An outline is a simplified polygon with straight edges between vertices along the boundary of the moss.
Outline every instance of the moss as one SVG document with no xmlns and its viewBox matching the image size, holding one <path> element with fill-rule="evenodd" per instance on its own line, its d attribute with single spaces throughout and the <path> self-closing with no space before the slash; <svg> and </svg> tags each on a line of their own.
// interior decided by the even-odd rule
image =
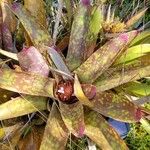
<svg viewBox="0 0 150 150">
<path fill-rule="evenodd" d="M 150 134 L 147 133 L 140 124 L 132 124 L 131 127 L 131 129 L 127 136 L 125 140 L 130 150 L 148 150 L 150 146 Z"/>
</svg>

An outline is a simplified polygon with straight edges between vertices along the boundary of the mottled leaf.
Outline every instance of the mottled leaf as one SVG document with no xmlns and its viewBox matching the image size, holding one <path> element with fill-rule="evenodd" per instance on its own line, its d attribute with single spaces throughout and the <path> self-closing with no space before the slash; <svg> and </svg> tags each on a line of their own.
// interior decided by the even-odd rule
<svg viewBox="0 0 150 150">
<path fill-rule="evenodd" d="M 25 0 L 24 3 L 25 8 L 30 12 L 32 16 L 34 16 L 36 20 L 40 25 L 45 27 L 46 28 L 47 28 L 46 13 L 45 8 L 45 4 L 43 0 L 38 0 L 38 3 L 37 0 Z M 37 7 L 34 7 L 35 6 Z"/>
<path fill-rule="evenodd" d="M 121 34 L 117 37 L 112 39 L 105 44 L 88 58 L 80 67 L 75 70 L 75 72 L 78 76 L 81 82 L 91 83 L 95 81 L 102 73 L 108 69 L 115 60 L 116 58 L 130 42 L 137 36 L 138 32 L 138 31 L 135 30 L 127 33 L 123 33 Z"/>
<path fill-rule="evenodd" d="M 14 32 L 16 28 L 16 20 L 14 14 L 12 14 L 10 10 L 6 7 L 5 3 L 10 4 L 11 4 L 11 1 L 9 0 L 5 1 L 7 0 L 1 2 L 2 13 L 3 17 L 1 18 L 3 18 L 2 29 L 3 45 L 4 49 L 11 52 L 17 52 L 17 51 L 14 46 L 13 44 L 12 33 L 10 32 Z"/>
<path fill-rule="evenodd" d="M 3 39 L 3 45 L 5 50 L 12 52 L 17 52 L 17 51 L 14 47 L 13 45 L 13 41 L 12 36 L 6 24 L 4 24 L 2 25 Z"/>
<path fill-rule="evenodd" d="M 92 111 L 85 113 L 85 125 L 86 123 L 85 130 L 85 134 L 91 139 L 103 150 L 126 150 L 128 149 L 125 143 L 124 142 L 115 131 L 107 122 L 100 114 L 93 111 Z"/>
<path fill-rule="evenodd" d="M 39 96 L 54 97 L 53 94 L 53 89 L 55 82 L 53 79 L 44 77 L 40 75 L 26 72 L 17 72 L 13 70 L 9 69 L 0 69 L 0 88 L 5 89 L 16 92 L 26 94 L 34 95 Z"/>
<path fill-rule="evenodd" d="M 111 91 L 107 92 L 101 92 L 101 91 L 97 89 L 97 93 L 93 100 L 91 100 L 94 106 L 93 109 L 105 116 L 116 119 L 116 120 L 126 122 L 135 122 L 140 120 L 142 116 L 142 112 L 141 109 L 136 106 L 131 102 L 124 96 L 120 93 L 121 94 L 115 94 L 112 92 Z"/>
<path fill-rule="evenodd" d="M 10 7 L 10 8 L 14 14 L 18 17 L 22 24 L 29 36 L 34 45 L 35 46 L 39 47 L 44 44 L 48 46 L 52 45 L 51 38 L 49 34 L 47 29 L 45 29 L 45 27 L 40 25 L 36 20 L 35 18 L 30 15 L 30 13 L 21 5 L 16 3 L 14 4 Z"/>
<path fill-rule="evenodd" d="M 74 134 L 74 135 L 78 137 L 82 137 L 84 134 L 85 125 L 84 124 L 84 118 L 83 107 L 80 102 L 75 102 L 77 103 L 67 105 L 67 104 L 60 103 L 60 110 L 62 118 L 66 126 L 70 132 Z"/>
<path fill-rule="evenodd" d="M 82 88 L 78 79 L 77 75 L 75 73 L 74 86 L 74 94 L 82 104 L 86 105 L 90 107 L 92 107 L 92 103 L 90 102 L 88 98 L 87 98 L 82 90 Z"/>
<path fill-rule="evenodd" d="M 45 110 L 46 108 L 47 100 L 46 102 L 45 98 L 34 97 L 30 96 L 22 96 L 24 97 L 20 97 L 14 98 L 11 100 L 0 105 L 0 120 L 8 119 L 20 116 L 24 116 L 23 115 L 38 111 Z"/>
<path fill-rule="evenodd" d="M 40 148 L 40 150 L 65 150 L 65 147 L 68 139 L 69 133 L 62 119 L 58 109 L 56 105 L 57 104 L 53 104 L 48 120 L 46 125 L 44 134 Z"/>
<path fill-rule="evenodd" d="M 70 70 L 73 70 L 77 68 L 83 61 L 84 57 L 84 53 L 86 49 L 86 38 L 89 25 L 89 18 L 90 14 L 89 9 L 89 5 L 85 4 L 83 3 L 85 2 L 81 2 L 78 7 L 76 11 L 76 15 L 74 17 L 73 23 L 72 25 L 70 39 L 68 51 L 66 59 L 68 65 Z"/>
<path fill-rule="evenodd" d="M 150 75 L 150 65 L 140 65 L 139 63 L 139 66 L 135 67 L 134 66 L 130 68 L 124 68 L 124 66 L 121 70 L 113 71 L 115 72 L 111 72 L 111 69 L 106 72 L 100 77 L 95 81 L 94 86 L 95 84 L 97 88 L 102 91 L 108 90 L 121 85 L 128 82 L 135 81 L 144 77 L 146 77 Z"/>
<path fill-rule="evenodd" d="M 91 55 L 94 51 L 94 47 L 95 49 L 98 34 L 100 31 L 102 27 L 101 25 L 103 20 L 102 11 L 101 6 L 96 6 L 92 7 L 91 13 L 90 15 L 91 15 L 89 23 L 89 27 L 86 39 L 86 49 L 84 53 L 84 58 L 86 59 L 91 56 Z"/>
<path fill-rule="evenodd" d="M 1 5 L 2 11 L 3 19 L 2 19 L 4 24 L 8 26 L 7 27 L 10 33 L 12 33 L 16 30 L 17 24 L 17 19 L 16 19 L 14 14 L 12 14 L 12 13 L 6 6 L 6 4 L 9 4 L 9 6 L 12 2 L 12 0 L 1 0 Z"/>
<path fill-rule="evenodd" d="M 95 86 L 91 84 L 82 84 L 81 87 L 82 85 L 82 89 L 85 95 L 89 100 L 93 99 L 96 94 L 96 86 Z"/>
</svg>

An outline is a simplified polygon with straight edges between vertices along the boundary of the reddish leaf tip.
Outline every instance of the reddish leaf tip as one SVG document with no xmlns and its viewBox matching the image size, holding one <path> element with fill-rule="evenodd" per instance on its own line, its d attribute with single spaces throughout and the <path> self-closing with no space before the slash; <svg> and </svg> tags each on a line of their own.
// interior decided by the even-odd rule
<svg viewBox="0 0 150 150">
<path fill-rule="evenodd" d="M 136 115 L 135 116 L 137 121 L 139 121 L 142 117 L 142 115 L 143 117 L 142 112 L 140 108 L 137 108 Z"/>
<path fill-rule="evenodd" d="M 78 137 L 83 137 L 84 135 L 84 130 L 85 130 L 84 126 L 81 126 L 80 128 Z"/>
<path fill-rule="evenodd" d="M 86 6 L 89 6 L 90 4 L 90 0 L 81 0 L 81 3 Z"/>
</svg>

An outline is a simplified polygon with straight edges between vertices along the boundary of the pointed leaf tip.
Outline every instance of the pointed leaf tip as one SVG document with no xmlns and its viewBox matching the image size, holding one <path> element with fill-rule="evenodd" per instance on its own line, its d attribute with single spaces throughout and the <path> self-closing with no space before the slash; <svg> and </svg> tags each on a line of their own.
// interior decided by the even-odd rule
<svg viewBox="0 0 150 150">
<path fill-rule="evenodd" d="M 88 107 L 93 107 L 93 105 L 85 95 L 83 91 L 80 83 L 76 74 L 75 73 L 74 87 L 74 93 L 76 97 L 77 97 L 79 101 L 85 105 L 90 106 Z"/>
</svg>

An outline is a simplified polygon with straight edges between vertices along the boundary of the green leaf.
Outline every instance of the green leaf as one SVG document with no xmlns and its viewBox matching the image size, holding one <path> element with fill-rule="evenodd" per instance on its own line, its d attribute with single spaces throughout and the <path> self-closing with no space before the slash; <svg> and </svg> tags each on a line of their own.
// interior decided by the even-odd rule
<svg viewBox="0 0 150 150">
<path fill-rule="evenodd" d="M 53 89 L 55 82 L 55 80 L 50 78 L 45 77 L 40 75 L 26 72 L 19 72 L 9 69 L 0 69 L 0 88 L 16 92 L 26 94 L 38 96 L 51 97 L 55 98 L 54 97 L 53 93 Z"/>
<path fill-rule="evenodd" d="M 93 100 L 90 101 L 94 104 L 93 110 L 94 110 L 100 113 L 105 116 L 116 119 L 116 120 L 124 122 L 136 122 L 140 120 L 142 116 L 141 109 L 136 106 L 131 102 L 124 96 L 121 93 L 115 94 L 112 92 L 111 91 L 107 92 L 101 92 L 101 91 L 97 89 L 97 93 Z"/>
<path fill-rule="evenodd" d="M 107 122 L 100 114 L 93 111 L 92 111 L 85 113 L 85 125 L 86 123 L 85 130 L 85 134 L 97 144 L 101 149 L 106 150 L 126 150 L 128 149 L 125 143 L 124 142 L 115 131 Z"/>
<path fill-rule="evenodd" d="M 44 45 L 51 46 L 52 44 L 51 38 L 49 34 L 47 29 L 43 26 L 42 26 L 37 22 L 35 18 L 30 15 L 30 13 L 21 5 L 16 3 L 14 4 L 9 8 L 12 10 L 12 11 L 19 19 L 29 36 L 31 41 L 33 42 L 34 46 L 38 47 L 39 46 Z"/>
<path fill-rule="evenodd" d="M 30 96 L 24 96 L 20 97 L 14 98 L 13 99 L 7 102 L 0 105 L 0 120 L 8 119 L 16 117 L 25 115 L 31 113 L 38 111 L 45 110 L 46 108 L 47 100 L 44 99 L 46 98 L 42 98 Z"/>
<path fill-rule="evenodd" d="M 120 87 L 126 92 L 132 94 L 136 96 L 145 96 L 150 95 L 150 85 L 149 85 L 145 83 L 135 82 L 132 82 L 125 84 Z"/>
<path fill-rule="evenodd" d="M 122 63 L 124 64 L 128 62 L 143 56 L 147 54 L 148 53 L 150 53 L 150 44 L 139 44 L 141 45 L 137 45 L 127 49 L 121 56 L 122 57 L 120 57 L 115 61 L 114 65 L 122 64 Z"/>
<path fill-rule="evenodd" d="M 140 44 L 150 43 L 150 30 L 149 29 L 142 32 L 131 42 L 130 47 Z"/>
<path fill-rule="evenodd" d="M 130 66 L 130 68 L 124 68 L 124 67 L 120 70 L 112 71 L 111 69 L 106 72 L 100 77 L 96 80 L 94 84 L 97 88 L 98 89 L 102 91 L 108 90 L 116 87 L 126 83 L 128 82 L 135 81 L 144 77 L 146 77 L 150 75 L 150 65 L 142 65 L 138 64 L 140 65 L 135 67 L 134 66 Z"/>
<path fill-rule="evenodd" d="M 80 102 L 77 102 L 73 104 L 66 104 L 60 103 L 60 110 L 62 118 L 66 126 L 71 133 L 78 137 L 82 137 L 84 134 L 85 125 L 84 124 L 84 118 L 83 107 Z"/>
<path fill-rule="evenodd" d="M 92 83 L 93 82 L 104 72 L 110 67 L 117 57 L 130 42 L 137 36 L 138 32 L 135 30 L 130 32 L 121 34 L 117 37 L 109 41 L 94 53 L 78 68 L 75 71 L 75 72 L 78 76 L 80 80 L 80 81 L 88 83 Z"/>
<path fill-rule="evenodd" d="M 98 35 L 98 34 L 100 31 L 102 27 L 101 25 L 103 20 L 102 11 L 102 10 L 101 6 L 95 6 L 91 8 L 91 15 L 89 25 L 89 27 L 86 39 L 86 51 L 84 53 L 84 58 L 86 59 L 91 56 L 91 55 L 94 51 L 94 47 L 95 48 Z"/>
<path fill-rule="evenodd" d="M 57 104 L 53 104 L 48 120 L 46 125 L 44 134 L 41 145 L 40 150 L 65 150 L 65 147 L 68 139 L 69 133 L 62 119 L 58 109 L 56 105 Z"/>
<path fill-rule="evenodd" d="M 141 119 L 140 122 L 141 123 L 143 128 L 147 131 L 148 134 L 150 134 L 150 123 L 145 119 Z"/>
</svg>

